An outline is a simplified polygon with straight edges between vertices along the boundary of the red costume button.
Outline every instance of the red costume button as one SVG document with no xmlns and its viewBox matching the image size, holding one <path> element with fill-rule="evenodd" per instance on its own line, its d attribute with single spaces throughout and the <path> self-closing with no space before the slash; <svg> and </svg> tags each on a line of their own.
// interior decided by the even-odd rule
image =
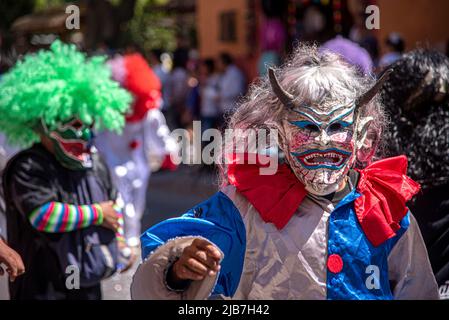
<svg viewBox="0 0 449 320">
<path fill-rule="evenodd" d="M 339 254 L 333 254 L 328 257 L 327 266 L 329 271 L 333 273 L 340 273 L 343 267 L 343 261 Z"/>
<path fill-rule="evenodd" d="M 132 140 L 129 144 L 130 149 L 134 150 L 138 147 L 139 147 L 140 144 L 139 141 L 135 140 Z"/>
</svg>

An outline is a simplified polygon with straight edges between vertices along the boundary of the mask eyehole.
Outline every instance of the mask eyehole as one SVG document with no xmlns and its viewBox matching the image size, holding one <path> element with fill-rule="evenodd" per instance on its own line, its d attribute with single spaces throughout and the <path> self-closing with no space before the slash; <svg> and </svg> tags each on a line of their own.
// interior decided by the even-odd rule
<svg viewBox="0 0 449 320">
<path fill-rule="evenodd" d="M 330 125 L 329 128 L 330 131 L 339 131 L 343 129 L 343 125 L 340 123 L 334 123 Z"/>
<path fill-rule="evenodd" d="M 79 130 L 83 127 L 83 123 L 79 120 L 74 120 L 71 124 L 71 126 L 77 130 Z"/>
<path fill-rule="evenodd" d="M 319 132 L 319 127 L 313 124 L 307 124 L 304 128 L 312 132 Z"/>
</svg>

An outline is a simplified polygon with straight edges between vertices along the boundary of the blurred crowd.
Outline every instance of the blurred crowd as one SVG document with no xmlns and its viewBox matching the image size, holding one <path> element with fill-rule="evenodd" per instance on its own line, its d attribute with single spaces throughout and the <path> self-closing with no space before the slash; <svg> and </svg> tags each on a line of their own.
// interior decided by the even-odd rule
<svg viewBox="0 0 449 320">
<path fill-rule="evenodd" d="M 152 67 L 156 70 L 162 82 L 163 102 L 162 110 L 166 115 L 168 121 L 172 128 L 186 128 L 190 126 L 193 120 L 201 120 L 203 130 L 221 127 L 224 123 L 224 115 L 232 111 L 239 97 L 245 95 L 247 81 L 243 73 L 235 64 L 232 56 L 228 53 L 224 52 L 215 58 L 196 59 L 191 55 L 192 51 L 180 47 L 173 53 L 172 68 L 170 72 L 163 68 L 157 50 L 151 52 Z"/>
</svg>

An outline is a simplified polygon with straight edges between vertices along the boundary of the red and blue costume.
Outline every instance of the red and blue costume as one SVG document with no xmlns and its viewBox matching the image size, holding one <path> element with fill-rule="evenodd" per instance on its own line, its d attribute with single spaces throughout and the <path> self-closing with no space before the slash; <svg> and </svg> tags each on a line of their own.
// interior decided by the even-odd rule
<svg viewBox="0 0 449 320">
<path fill-rule="evenodd" d="M 409 286 L 414 295 L 421 291 L 417 298 L 435 298 L 434 281 L 428 261 L 424 259 L 427 264 L 421 265 L 423 247 L 413 242 L 416 237 L 412 235 L 405 245 L 400 245 L 406 250 L 416 250 L 411 254 L 397 253 L 399 257 L 419 258 L 405 265 L 405 273 L 420 269 L 420 281 L 416 281 L 409 274 L 406 282 L 400 270 L 392 271 L 389 262 L 398 243 L 409 230 L 412 218 L 405 204 L 420 189 L 418 184 L 406 176 L 407 160 L 402 156 L 378 161 L 360 171 L 357 186 L 337 203 L 328 217 L 327 232 L 323 235 L 327 241 L 325 259 L 322 263 L 326 270 L 323 294 L 302 294 L 297 297 L 332 299 L 380 299 L 407 298 L 405 287 Z M 228 297 L 247 298 L 296 298 L 290 293 L 301 291 L 301 280 L 297 289 L 291 281 L 287 285 L 280 280 L 275 286 L 265 284 L 266 295 L 260 295 L 260 291 L 246 288 L 255 282 L 249 283 L 248 273 L 262 273 L 250 265 L 251 253 L 256 249 L 250 239 L 256 233 L 265 238 L 264 233 L 247 215 L 257 214 L 263 223 L 271 227 L 269 233 L 284 233 L 294 216 L 298 214 L 298 208 L 308 197 L 304 188 L 286 164 L 281 165 L 277 173 L 271 176 L 258 175 L 258 165 L 245 165 L 230 164 L 228 175 L 231 185 L 191 210 L 181 217 L 167 220 L 147 230 L 142 236 L 143 257 L 148 258 L 140 267 L 135 277 L 132 290 L 134 298 L 167 298 L 163 290 L 158 292 L 146 282 L 140 281 L 142 276 L 153 278 L 156 272 L 153 268 L 160 263 L 156 257 L 164 254 L 164 246 L 195 236 L 204 237 L 219 247 L 223 253 L 222 267 L 217 279 L 192 288 L 190 298 L 207 298 L 209 294 L 221 294 Z M 260 250 L 284 250 L 288 253 L 276 253 L 287 261 L 292 252 L 299 256 L 300 249 L 283 249 L 284 244 L 264 245 Z M 370 266 L 374 266 L 380 272 L 370 277 Z M 269 235 L 262 242 L 284 239 L 289 237 L 271 239 Z M 398 274 L 397 280 L 390 277 L 393 273 Z M 263 262 L 267 264 L 273 263 L 269 259 Z M 367 279 L 372 281 L 371 285 L 367 285 Z M 273 273 L 272 279 L 280 275 Z M 206 296 L 197 296 L 199 292 Z M 248 212 L 241 212 L 245 207 Z"/>
</svg>

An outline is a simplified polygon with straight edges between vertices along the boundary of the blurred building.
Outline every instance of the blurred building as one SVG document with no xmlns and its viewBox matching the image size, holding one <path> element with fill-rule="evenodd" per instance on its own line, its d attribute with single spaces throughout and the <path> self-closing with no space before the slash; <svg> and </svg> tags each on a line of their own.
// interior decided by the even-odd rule
<svg viewBox="0 0 449 320">
<path fill-rule="evenodd" d="M 10 31 L 13 35 L 15 40 L 15 48 L 20 53 L 25 53 L 29 51 L 33 51 L 43 47 L 48 47 L 57 37 L 67 42 L 78 43 L 82 43 L 85 37 L 86 29 L 85 19 L 86 15 L 86 6 L 79 6 L 80 25 L 80 29 L 67 29 L 66 24 L 68 15 L 66 12 L 66 6 L 58 6 L 23 16 L 14 21 Z"/>
<path fill-rule="evenodd" d="M 197 0 L 197 31 L 198 47 L 200 56 L 206 58 L 216 58 L 222 52 L 228 52 L 236 59 L 237 63 L 245 72 L 250 78 L 255 77 L 254 73 L 258 54 L 257 41 L 255 34 L 257 31 L 257 15 L 260 10 L 258 1 L 236 0 Z"/>
<path fill-rule="evenodd" d="M 445 0 L 411 0 L 405 1 L 377 0 L 376 2 L 380 10 L 380 28 L 377 33 L 377 37 L 383 44 L 389 33 L 394 32 L 398 32 L 403 36 L 406 46 L 406 50 L 410 50 L 414 48 L 418 45 L 434 48 L 440 51 L 444 51 L 449 40 L 449 1 Z"/>
<path fill-rule="evenodd" d="M 123 24 L 127 22 L 133 17 L 136 0 L 131 0 L 121 1 L 115 5 L 111 2 L 107 0 L 80 0 L 71 2 L 68 0 L 65 3 L 48 7 L 33 13 L 22 16 L 16 19 L 9 30 L 15 39 L 15 47 L 21 53 L 33 51 L 42 47 L 46 47 L 50 44 L 58 37 L 64 41 L 75 43 L 80 47 L 87 50 L 99 50 L 118 42 Z M 79 19 L 79 23 L 73 25 L 75 14 Z M 72 11 L 74 7 L 77 11 Z"/>
<path fill-rule="evenodd" d="M 400 1 L 376 0 L 213 0 L 196 0 L 197 32 L 199 52 L 202 57 L 216 57 L 221 51 L 227 51 L 237 59 L 237 63 L 246 73 L 250 80 L 261 73 L 265 64 L 276 64 L 290 52 L 293 42 L 314 40 L 320 44 L 338 35 L 342 35 L 360 43 L 376 58 L 382 51 L 385 39 L 390 32 L 398 32 L 404 37 L 408 51 L 420 43 L 443 51 L 449 38 L 449 20 L 447 16 L 449 9 L 449 0 L 404 0 Z M 378 6 L 380 14 L 380 30 L 367 30 L 365 24 L 368 15 L 365 11 L 366 7 L 373 4 Z"/>
<path fill-rule="evenodd" d="M 201 57 L 215 57 L 222 51 L 230 52 L 235 58 L 250 80 L 262 73 L 266 64 L 278 64 L 284 56 L 290 52 L 292 45 L 296 40 L 311 40 L 323 42 L 331 38 L 336 34 L 348 34 L 353 23 L 346 0 L 296 0 L 216 0 L 212 1 L 204 0 L 197 0 L 197 29 L 199 49 Z"/>
<path fill-rule="evenodd" d="M 391 32 L 397 32 L 403 37 L 408 51 L 418 44 L 438 49 L 444 52 L 449 41 L 449 20 L 447 16 L 449 9 L 449 1 L 445 0 L 252 0 L 158 0 L 148 2 L 144 12 L 161 13 L 168 13 L 170 22 L 167 27 L 175 28 L 179 39 L 178 45 L 191 48 L 197 47 L 201 58 L 216 58 L 220 52 L 228 52 L 236 58 L 237 65 L 244 71 L 250 80 L 262 73 L 266 64 L 278 64 L 290 51 L 294 42 L 311 40 L 322 43 L 339 34 L 359 43 L 368 50 L 374 59 L 383 53 L 386 39 Z M 65 24 L 67 16 L 65 10 L 69 2 L 63 6 L 38 12 L 18 18 L 13 24 L 11 28 L 19 54 L 51 43 L 57 36 L 66 41 L 78 43 L 87 50 L 99 49 L 103 46 L 119 45 L 119 36 L 123 36 L 123 26 L 134 16 L 136 0 L 113 1 L 109 0 L 73 0 L 80 8 L 81 30 L 68 30 Z M 367 30 L 365 24 L 368 14 L 364 11 L 368 5 L 377 5 L 380 13 L 380 30 Z M 155 26 L 142 19 L 145 30 Z M 137 35 L 144 33 L 139 29 Z"/>
</svg>

